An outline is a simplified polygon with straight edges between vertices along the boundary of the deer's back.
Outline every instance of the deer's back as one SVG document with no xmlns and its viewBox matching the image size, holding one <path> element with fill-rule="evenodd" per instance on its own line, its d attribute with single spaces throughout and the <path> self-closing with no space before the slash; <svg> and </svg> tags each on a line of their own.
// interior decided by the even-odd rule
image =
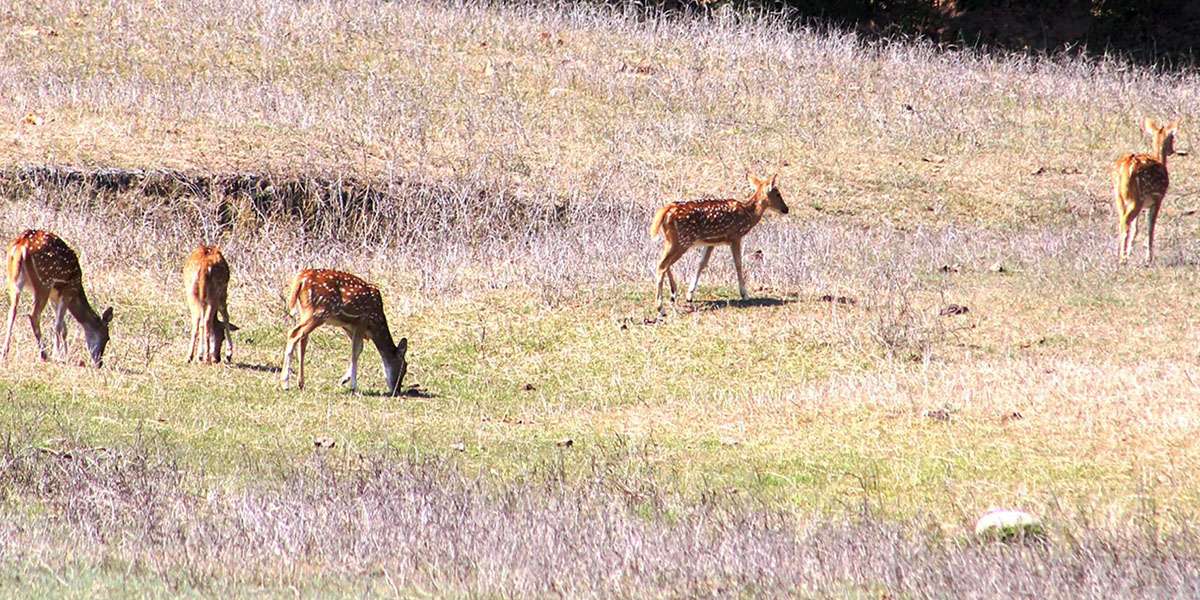
<svg viewBox="0 0 1200 600">
<path fill-rule="evenodd" d="M 679 242 L 689 244 L 696 242 L 717 244 L 726 243 L 745 234 L 754 224 L 751 212 L 736 199 L 707 199 L 674 203 L 669 205 L 663 220 L 664 226 L 673 230 Z"/>
<path fill-rule="evenodd" d="M 54 234 L 40 230 L 26 230 L 15 239 L 8 250 L 10 265 L 10 277 L 15 275 L 14 269 L 24 269 L 27 276 L 31 276 L 41 285 L 61 293 L 82 285 L 82 275 L 77 256 L 69 246 Z M 23 261 L 20 257 L 23 250 Z M 12 263 L 20 260 L 20 264 Z"/>
<path fill-rule="evenodd" d="M 1169 178 L 1166 166 L 1156 157 L 1146 154 L 1130 154 L 1119 159 L 1114 169 L 1114 174 L 1118 187 L 1148 199 L 1152 198 L 1159 199 L 1164 195 L 1169 185 Z"/>
<path fill-rule="evenodd" d="M 230 277 L 230 272 L 228 264 L 218 248 L 214 246 L 200 245 L 189 256 L 184 269 L 185 286 L 199 299 L 209 297 L 223 297 L 226 291 Z"/>
<path fill-rule="evenodd" d="M 348 273 L 327 269 L 306 269 L 297 274 L 297 301 L 301 309 L 312 314 L 314 318 L 345 325 L 363 325 L 370 329 L 384 323 L 381 293 L 376 287 L 358 277 Z"/>
</svg>

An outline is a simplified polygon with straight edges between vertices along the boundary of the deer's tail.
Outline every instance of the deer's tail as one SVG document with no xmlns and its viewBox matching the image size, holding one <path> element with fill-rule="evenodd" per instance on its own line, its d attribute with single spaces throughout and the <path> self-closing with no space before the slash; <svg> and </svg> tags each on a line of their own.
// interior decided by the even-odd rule
<svg viewBox="0 0 1200 600">
<path fill-rule="evenodd" d="M 661 232 L 663 223 L 669 210 L 670 206 L 664 206 L 656 212 L 652 220 L 649 231 L 649 235 L 652 239 L 658 237 Z"/>
<path fill-rule="evenodd" d="M 295 314 L 297 305 L 299 301 L 300 293 L 304 283 L 303 277 L 298 275 L 293 282 L 288 297 L 288 309 L 290 314 Z"/>
<path fill-rule="evenodd" d="M 21 272 L 24 267 L 26 259 L 27 249 L 24 245 L 11 247 L 7 255 L 7 264 L 9 279 L 10 282 L 17 282 L 22 280 Z"/>
<path fill-rule="evenodd" d="M 205 263 L 197 271 L 192 283 L 192 295 L 203 304 L 209 303 L 208 293 L 209 289 L 206 283 L 211 277 L 211 265 Z"/>
</svg>

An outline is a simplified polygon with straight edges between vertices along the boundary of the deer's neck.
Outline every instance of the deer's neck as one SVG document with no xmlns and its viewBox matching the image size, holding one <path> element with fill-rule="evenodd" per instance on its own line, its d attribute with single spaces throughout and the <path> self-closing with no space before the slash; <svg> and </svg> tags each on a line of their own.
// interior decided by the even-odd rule
<svg viewBox="0 0 1200 600">
<path fill-rule="evenodd" d="M 69 312 L 81 325 L 85 330 L 94 331 L 102 327 L 103 323 L 101 317 L 94 311 L 81 287 L 80 289 L 67 300 L 67 308 Z"/>
<path fill-rule="evenodd" d="M 752 227 L 760 221 L 764 214 L 767 208 L 767 201 L 766 197 L 752 196 L 748 199 L 741 203 L 741 207 L 749 217 L 749 226 Z"/>
<path fill-rule="evenodd" d="M 385 362 L 390 362 L 396 356 L 397 347 L 385 322 L 378 331 L 374 332 L 371 338 L 379 354 L 384 358 Z"/>
</svg>

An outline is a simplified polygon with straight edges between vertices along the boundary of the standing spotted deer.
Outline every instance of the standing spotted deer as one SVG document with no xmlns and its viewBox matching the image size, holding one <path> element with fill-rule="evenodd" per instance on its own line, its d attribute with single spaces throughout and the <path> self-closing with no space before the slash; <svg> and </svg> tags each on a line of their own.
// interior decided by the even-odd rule
<svg viewBox="0 0 1200 600">
<path fill-rule="evenodd" d="M 1177 129 L 1177 121 L 1160 127 L 1155 120 L 1147 117 L 1144 122 L 1144 130 L 1154 137 L 1153 154 L 1130 154 L 1119 158 L 1113 170 L 1115 208 L 1118 214 L 1118 260 L 1124 264 L 1132 251 L 1137 233 L 1137 217 L 1144 208 L 1147 213 L 1147 263 L 1153 262 L 1154 254 L 1153 249 L 1156 223 L 1161 204 L 1169 185 L 1167 157 L 1174 154 L 1174 139 Z"/>
<path fill-rule="evenodd" d="M 219 248 L 208 245 L 200 245 L 188 256 L 183 273 L 186 298 L 191 315 L 192 329 L 188 362 L 220 363 L 221 357 L 220 353 L 222 345 L 228 343 L 227 361 L 232 361 L 233 347 L 232 332 L 239 329 L 230 322 L 227 307 L 227 290 L 230 277 L 230 269 Z M 202 335 L 204 344 L 198 357 L 196 348 L 201 342 Z"/>
<path fill-rule="evenodd" d="M 677 286 L 671 268 L 691 246 L 698 244 L 705 246 L 695 277 L 689 286 L 687 300 L 691 302 L 701 274 L 708 262 L 714 247 L 720 245 L 729 245 L 732 253 L 741 299 L 747 298 L 742 267 L 741 240 L 761 219 L 768 208 L 786 215 L 789 210 L 775 184 L 776 176 L 764 181 L 748 173 L 746 177 L 755 190 L 748 199 L 704 200 L 674 203 L 657 210 L 650 227 L 651 239 L 662 233 L 665 245 L 657 266 L 657 299 L 659 314 L 665 314 L 662 296 L 664 278 L 669 280 L 672 305 L 676 300 Z"/>
<path fill-rule="evenodd" d="M 292 285 L 288 304 L 290 312 L 297 313 L 301 321 L 290 332 L 284 354 L 281 379 L 285 390 L 289 385 L 291 357 L 299 344 L 297 388 L 304 388 L 304 369 L 308 334 L 326 322 L 343 328 L 351 340 L 352 346 L 350 365 L 340 384 L 348 384 L 351 390 L 357 390 L 357 365 L 365 337 L 373 341 L 382 359 L 389 394 L 398 395 L 407 369 L 407 338 L 402 338 L 398 344 L 394 343 L 387 323 L 379 290 L 356 276 L 335 270 L 307 269 L 298 273 Z"/>
<path fill-rule="evenodd" d="M 65 315 L 68 311 L 82 326 L 91 360 L 96 367 L 102 367 L 102 357 L 109 339 L 109 325 L 112 319 L 112 307 L 108 308 L 99 316 L 89 303 L 82 285 L 82 273 L 76 253 L 54 234 L 39 230 L 26 230 L 13 241 L 7 252 L 7 268 L 10 297 L 10 311 L 4 345 L 4 358 L 7 359 L 21 292 L 28 287 L 33 293 L 33 308 L 29 318 L 43 360 L 49 360 L 40 325 L 41 313 L 49 302 L 55 314 L 55 329 L 54 348 L 56 356 L 65 356 L 67 349 Z"/>
</svg>

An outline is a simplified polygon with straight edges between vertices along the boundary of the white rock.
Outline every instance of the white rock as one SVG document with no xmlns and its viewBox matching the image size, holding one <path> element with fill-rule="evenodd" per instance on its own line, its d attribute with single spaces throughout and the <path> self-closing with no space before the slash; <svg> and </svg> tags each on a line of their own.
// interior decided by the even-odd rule
<svg viewBox="0 0 1200 600">
<path fill-rule="evenodd" d="M 1026 535 L 1036 535 L 1041 533 L 1042 529 L 1040 521 L 1027 512 L 1001 509 L 997 509 L 989 512 L 982 516 L 976 523 L 975 530 L 976 535 L 983 537 L 1005 538 Z"/>
</svg>

